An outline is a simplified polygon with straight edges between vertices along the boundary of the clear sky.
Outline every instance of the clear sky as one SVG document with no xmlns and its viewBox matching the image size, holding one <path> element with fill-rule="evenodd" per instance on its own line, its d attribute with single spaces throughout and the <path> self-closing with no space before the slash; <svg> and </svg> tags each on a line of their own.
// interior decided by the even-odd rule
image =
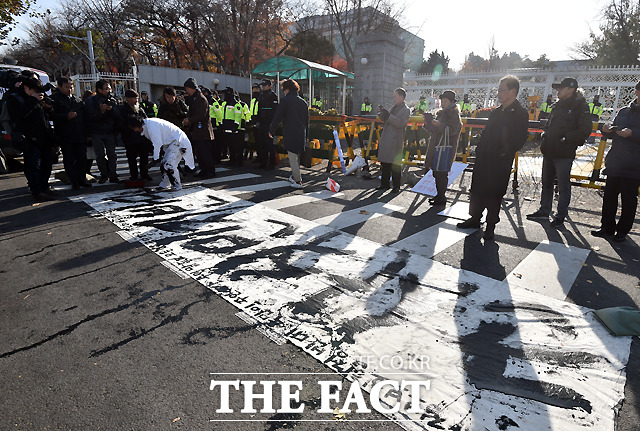
<svg viewBox="0 0 640 431">
<path fill-rule="evenodd" d="M 450 59 L 450 67 L 460 69 L 466 54 L 473 52 L 487 59 L 492 36 L 495 41 L 495 46 L 500 55 L 513 51 L 536 60 L 542 53 L 552 60 L 571 60 L 571 47 L 577 43 L 588 39 L 590 26 L 596 33 L 602 8 L 608 4 L 609 0 L 536 0 L 532 1 L 502 0 L 442 1 L 406 0 L 405 19 L 409 30 L 417 34 L 425 40 L 425 57 L 434 50 L 443 51 Z"/>
<path fill-rule="evenodd" d="M 500 54 L 513 51 L 536 60 L 541 54 L 545 54 L 552 60 L 567 60 L 571 58 L 571 47 L 589 38 L 589 27 L 597 31 L 602 9 L 610 0 L 539 0 L 529 1 L 507 0 L 436 1 L 422 0 L 398 0 L 397 4 L 405 3 L 404 23 L 409 30 L 417 34 L 425 40 L 425 58 L 433 50 L 443 51 L 450 59 L 450 66 L 455 69 L 459 69 L 464 61 L 464 56 L 471 52 L 487 58 L 491 39 L 495 39 L 495 46 Z M 37 0 L 36 7 L 41 10 L 58 8 L 59 0 Z M 28 25 L 29 18 L 21 16 L 18 30 L 12 31 L 11 36 L 21 36 Z"/>
</svg>

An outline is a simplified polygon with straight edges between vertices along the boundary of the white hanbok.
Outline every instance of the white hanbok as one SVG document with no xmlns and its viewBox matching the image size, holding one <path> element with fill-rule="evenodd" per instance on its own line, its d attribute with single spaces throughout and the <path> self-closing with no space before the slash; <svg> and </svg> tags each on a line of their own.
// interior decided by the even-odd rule
<svg viewBox="0 0 640 431">
<path fill-rule="evenodd" d="M 165 188 L 172 188 L 178 190 L 182 189 L 178 165 L 183 158 L 187 166 L 192 169 L 195 169 L 194 157 L 191 144 L 186 134 L 180 128 L 169 122 L 158 118 L 148 118 L 143 120 L 143 128 L 142 135 L 148 138 L 153 143 L 153 160 L 159 160 L 161 149 L 164 153 L 161 163 L 161 170 L 163 177 L 159 186 Z"/>
</svg>

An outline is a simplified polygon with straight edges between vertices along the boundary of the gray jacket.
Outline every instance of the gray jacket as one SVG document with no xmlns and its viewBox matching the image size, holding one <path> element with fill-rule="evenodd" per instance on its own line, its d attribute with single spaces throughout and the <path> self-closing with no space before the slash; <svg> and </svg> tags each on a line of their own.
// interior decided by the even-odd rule
<svg viewBox="0 0 640 431">
<path fill-rule="evenodd" d="M 410 118 L 410 110 L 406 103 L 403 103 L 398 105 L 394 105 L 391 110 L 388 118 L 385 122 L 383 132 L 379 142 L 378 155 L 378 161 L 385 163 L 389 163 L 400 164 L 402 159 L 402 151 L 404 143 L 405 130 Z"/>
</svg>

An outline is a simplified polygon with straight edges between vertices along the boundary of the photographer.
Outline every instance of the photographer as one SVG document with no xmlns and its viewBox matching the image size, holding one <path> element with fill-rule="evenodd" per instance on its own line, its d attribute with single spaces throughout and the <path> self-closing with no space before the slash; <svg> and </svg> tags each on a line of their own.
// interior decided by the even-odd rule
<svg viewBox="0 0 640 431">
<path fill-rule="evenodd" d="M 33 199 L 37 202 L 45 201 L 54 199 L 48 183 L 51 172 L 53 160 L 53 153 L 52 148 L 55 141 L 53 131 L 49 122 L 48 112 L 49 108 L 45 107 L 44 98 L 44 91 L 41 81 L 34 76 L 22 78 L 22 83 L 16 92 L 7 99 L 7 107 L 14 126 L 13 133 L 15 144 L 23 150 L 24 162 L 24 170 Z"/>
<path fill-rule="evenodd" d="M 87 142 L 84 129 L 84 103 L 73 95 L 73 83 L 68 77 L 62 77 L 57 80 L 58 90 L 52 96 L 54 129 L 62 150 L 65 171 L 72 185 L 72 189 L 76 190 L 81 187 L 91 187 L 91 184 L 87 182 L 85 173 L 86 163 Z"/>
<path fill-rule="evenodd" d="M 85 116 L 88 134 L 91 136 L 92 143 L 96 156 L 96 162 L 100 171 L 100 178 L 98 181 L 101 185 L 108 180 L 112 183 L 120 183 L 116 172 L 117 162 L 117 157 L 115 149 L 116 145 L 116 125 L 119 120 L 119 115 L 114 107 L 118 104 L 116 100 L 111 94 L 111 87 L 108 81 L 104 80 L 99 80 L 96 84 L 96 95 L 87 99 L 85 107 Z M 105 151 L 107 158 L 105 160 Z"/>
</svg>

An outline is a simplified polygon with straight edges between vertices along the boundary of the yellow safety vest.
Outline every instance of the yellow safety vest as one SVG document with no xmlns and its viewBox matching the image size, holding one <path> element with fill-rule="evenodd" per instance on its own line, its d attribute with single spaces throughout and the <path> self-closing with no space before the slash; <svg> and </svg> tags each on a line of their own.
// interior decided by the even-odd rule
<svg viewBox="0 0 640 431">
<path fill-rule="evenodd" d="M 322 100 L 316 99 L 315 98 L 311 106 L 313 106 L 321 110 L 322 108 Z"/>
<path fill-rule="evenodd" d="M 542 102 L 540 111 L 549 114 L 552 110 L 553 103 Z"/>
<path fill-rule="evenodd" d="M 210 117 L 215 120 L 215 125 L 216 127 L 221 124 L 222 118 L 222 111 L 221 106 L 216 98 L 210 106 Z"/>
<path fill-rule="evenodd" d="M 222 113 L 221 124 L 225 120 L 232 120 L 235 124 L 237 130 L 239 130 L 241 126 L 241 121 L 243 117 L 243 108 L 242 103 L 238 102 L 234 105 L 228 105 L 225 100 L 221 106 Z"/>
<path fill-rule="evenodd" d="M 460 111 L 462 112 L 467 111 L 471 111 L 471 104 L 468 102 L 461 101 L 459 105 L 460 107 Z"/>
<path fill-rule="evenodd" d="M 361 108 L 361 112 L 367 113 L 372 111 L 372 106 L 371 104 L 367 104 L 363 102 Z"/>
<path fill-rule="evenodd" d="M 590 104 L 589 102 L 589 109 L 591 114 L 595 114 L 596 115 L 601 116 L 603 112 L 603 105 L 596 106 L 592 101 Z"/>
<path fill-rule="evenodd" d="M 250 104 L 250 118 L 256 117 L 258 113 L 259 103 L 257 98 L 252 98 Z"/>
</svg>

